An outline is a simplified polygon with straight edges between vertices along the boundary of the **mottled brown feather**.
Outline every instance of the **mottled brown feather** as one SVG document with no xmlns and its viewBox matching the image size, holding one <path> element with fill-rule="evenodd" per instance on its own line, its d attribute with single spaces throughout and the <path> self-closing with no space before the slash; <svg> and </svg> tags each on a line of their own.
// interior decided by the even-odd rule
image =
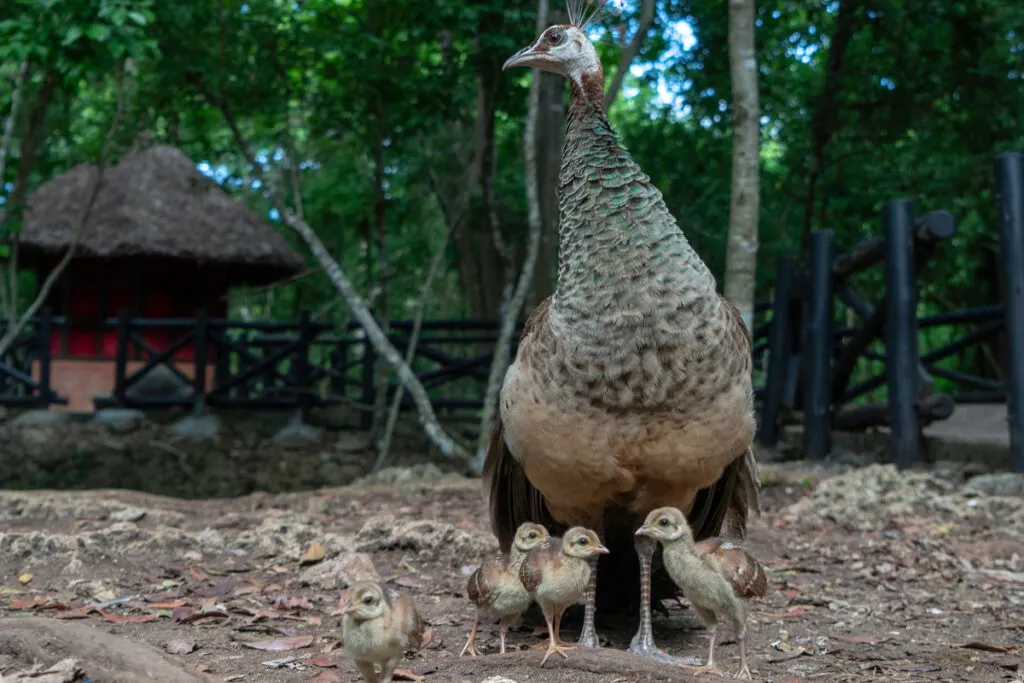
<svg viewBox="0 0 1024 683">
<path fill-rule="evenodd" d="M 551 537 L 545 543 L 532 549 L 528 552 L 520 570 L 520 579 L 525 589 L 530 593 L 534 593 L 543 580 L 543 568 L 546 563 L 557 560 L 561 554 L 562 546 L 562 540 L 558 537 Z"/>
<path fill-rule="evenodd" d="M 699 554 L 709 559 L 722 576 L 728 580 L 737 596 L 745 599 L 754 597 L 763 598 L 767 590 L 767 578 L 761 563 L 743 548 L 725 539 L 715 537 L 703 540 L 696 544 L 696 549 Z"/>
<path fill-rule="evenodd" d="M 497 557 L 492 557 L 485 559 L 481 566 L 474 571 L 467 581 L 467 596 L 471 603 L 479 607 L 489 605 L 493 600 L 497 588 L 506 577 L 509 560 L 508 554 Z"/>
<path fill-rule="evenodd" d="M 385 590 L 384 594 L 388 604 L 391 622 L 392 626 L 405 636 L 406 641 L 404 645 L 405 650 L 418 651 L 422 645 L 426 624 L 417 610 L 411 596 Z"/>
</svg>

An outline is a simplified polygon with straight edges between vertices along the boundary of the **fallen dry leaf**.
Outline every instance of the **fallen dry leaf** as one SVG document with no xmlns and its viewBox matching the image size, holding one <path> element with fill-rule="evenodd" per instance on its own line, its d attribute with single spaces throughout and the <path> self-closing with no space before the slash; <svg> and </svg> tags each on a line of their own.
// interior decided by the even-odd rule
<svg viewBox="0 0 1024 683">
<path fill-rule="evenodd" d="M 337 662 L 330 658 L 322 656 L 318 656 L 313 658 L 309 660 L 309 663 L 314 666 L 322 668 L 332 668 L 337 666 Z"/>
<path fill-rule="evenodd" d="M 297 636 L 258 641 L 240 641 L 240 644 L 246 647 L 265 651 L 280 652 L 295 650 L 305 648 L 311 646 L 315 636 L 309 635 Z"/>
<path fill-rule="evenodd" d="M 326 552 L 322 545 L 318 541 L 314 540 L 306 551 L 302 556 L 299 561 L 300 566 L 318 563 L 326 557 Z"/>
<path fill-rule="evenodd" d="M 29 583 L 35 577 L 30 573 L 26 573 L 19 576 L 19 582 L 24 585 Z"/>
<path fill-rule="evenodd" d="M 311 679 L 310 679 L 312 683 L 343 683 L 343 680 L 339 673 L 332 671 L 321 671 L 318 675 Z"/>
<path fill-rule="evenodd" d="M 188 603 L 185 601 L 175 601 L 173 602 L 165 602 L 153 603 L 149 605 L 150 608 L 159 609 L 174 609 L 179 607 L 183 607 Z"/>
<path fill-rule="evenodd" d="M 193 614 L 194 610 L 192 608 L 185 606 L 179 606 L 172 609 L 171 617 L 173 622 L 181 622 Z"/>
<path fill-rule="evenodd" d="M 28 600 L 12 599 L 11 603 L 12 609 L 25 610 L 34 609 L 45 603 L 45 599 L 38 598 Z"/>
<path fill-rule="evenodd" d="M 762 611 L 757 613 L 760 615 L 769 618 L 788 618 L 800 615 L 808 611 L 808 608 L 803 606 L 798 606 L 784 612 L 768 612 Z"/>
<path fill-rule="evenodd" d="M 180 639 L 176 639 L 168 642 L 165 646 L 166 651 L 171 654 L 188 654 L 195 651 L 197 649 L 198 645 L 196 641 Z"/>
<path fill-rule="evenodd" d="M 1004 646 L 986 643 L 978 641 L 965 642 L 967 643 L 954 644 L 953 647 L 959 648 L 972 649 L 1002 654 L 1014 652 L 1018 649 L 1013 646 Z"/>
<path fill-rule="evenodd" d="M 424 680 L 425 676 L 413 673 L 413 672 L 403 669 L 395 668 L 393 675 L 394 680 L 405 680 L 419 682 Z"/>
<path fill-rule="evenodd" d="M 97 610 L 104 619 L 109 622 L 121 624 L 130 623 L 143 623 L 154 620 L 158 618 L 156 614 L 132 615 L 120 615 L 103 611 L 104 610 Z"/>
</svg>

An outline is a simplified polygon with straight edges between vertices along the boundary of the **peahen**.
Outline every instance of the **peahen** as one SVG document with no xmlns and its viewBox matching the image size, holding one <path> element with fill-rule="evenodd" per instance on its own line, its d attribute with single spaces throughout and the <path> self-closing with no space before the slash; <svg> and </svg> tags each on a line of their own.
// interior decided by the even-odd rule
<svg viewBox="0 0 1024 683">
<path fill-rule="evenodd" d="M 716 292 L 715 278 L 688 242 L 657 189 L 615 137 L 603 107 L 603 71 L 578 0 L 570 8 L 570 24 L 552 26 L 505 62 L 504 67 L 533 67 L 561 75 L 570 81 L 571 95 L 559 182 L 559 265 L 556 292 L 536 307 L 525 324 L 516 358 L 505 374 L 498 419 L 483 468 L 492 528 L 506 552 L 520 523 L 530 521 L 545 524 L 555 533 L 575 524 L 595 529 L 612 552 L 600 560 L 587 592 L 581 646 L 599 647 L 594 621 L 595 610 L 634 609 L 639 596 L 640 625 L 629 650 L 659 659 L 681 662 L 657 650 L 651 633 L 650 606 L 654 541 L 633 534 L 651 510 L 668 505 L 684 511 L 697 539 L 721 534 L 743 538 L 750 513 L 759 513 L 759 482 L 751 445 L 754 433 L 750 337 L 736 309 Z M 671 583 L 659 594 L 666 575 L 659 565 L 654 571 L 656 598 L 671 594 Z M 640 561 L 631 559 L 634 546 Z"/>
</svg>

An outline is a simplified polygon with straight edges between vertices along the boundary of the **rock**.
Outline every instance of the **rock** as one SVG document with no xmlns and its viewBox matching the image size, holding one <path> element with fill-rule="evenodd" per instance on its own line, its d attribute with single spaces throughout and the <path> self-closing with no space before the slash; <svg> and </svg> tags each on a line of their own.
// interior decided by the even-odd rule
<svg viewBox="0 0 1024 683">
<path fill-rule="evenodd" d="M 482 681 L 481 683 L 518 683 L 518 682 L 508 678 L 502 676 L 494 675 L 495 676 L 490 676 Z"/>
<path fill-rule="evenodd" d="M 970 479 L 965 486 L 967 490 L 990 496 L 1017 496 L 1024 497 L 1024 474 L 1004 472 L 1003 473 L 981 474 Z"/>
<path fill-rule="evenodd" d="M 66 423 L 70 418 L 70 414 L 66 412 L 43 409 L 37 410 L 29 410 L 17 416 L 12 422 L 15 427 L 53 427 Z"/>
<path fill-rule="evenodd" d="M 110 587 L 102 581 L 90 581 L 86 582 L 73 582 L 72 588 L 77 596 L 85 598 L 97 603 L 103 603 L 113 601 L 118 599 L 117 593 Z"/>
<path fill-rule="evenodd" d="M 119 433 L 129 433 L 139 427 L 146 419 L 146 414 L 139 410 L 114 408 L 100 410 L 96 412 L 93 417 L 94 423 L 104 426 L 113 431 Z"/>
<path fill-rule="evenodd" d="M 321 434 L 321 430 L 302 421 L 302 416 L 301 411 L 296 411 L 287 425 L 279 430 L 273 437 L 274 442 L 286 448 L 300 448 L 311 442 L 318 440 Z"/>
<path fill-rule="evenodd" d="M 218 436 L 220 431 L 220 420 L 216 415 L 209 413 L 203 412 L 187 416 L 172 425 L 170 429 L 173 434 L 184 437 L 193 438 L 214 438 Z"/>
<path fill-rule="evenodd" d="M 366 553 L 354 552 L 344 552 L 340 555 L 308 568 L 301 573 L 299 579 L 306 584 L 319 586 L 322 590 L 336 590 L 346 588 L 358 581 L 380 581 L 380 577 L 370 556 Z"/>
<path fill-rule="evenodd" d="M 136 522 L 146 516 L 147 511 L 141 508 L 135 507 L 129 507 L 114 512 L 110 514 L 110 518 L 112 521 L 123 522 Z"/>
<path fill-rule="evenodd" d="M 417 520 L 400 524 L 392 515 L 383 515 L 370 518 L 356 536 L 356 549 L 363 552 L 370 552 L 382 550 L 407 549 L 433 555 L 444 549 L 463 559 L 473 558 L 497 550 L 497 545 L 493 538 L 470 534 L 450 524 L 429 520 Z"/>
</svg>

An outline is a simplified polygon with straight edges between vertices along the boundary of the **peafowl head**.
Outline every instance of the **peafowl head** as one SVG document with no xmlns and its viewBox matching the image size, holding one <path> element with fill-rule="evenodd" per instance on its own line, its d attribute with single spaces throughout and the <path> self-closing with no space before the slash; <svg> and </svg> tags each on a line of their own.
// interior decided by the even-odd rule
<svg viewBox="0 0 1024 683">
<path fill-rule="evenodd" d="M 597 95 L 586 99 L 600 100 L 603 95 L 604 75 L 600 59 L 586 32 L 587 27 L 605 4 L 606 0 L 570 0 L 568 4 L 570 23 L 552 26 L 544 30 L 535 41 L 510 57 L 503 65 L 503 70 L 513 67 L 532 67 L 560 75 L 568 79 L 572 85 L 585 95 Z"/>
</svg>

